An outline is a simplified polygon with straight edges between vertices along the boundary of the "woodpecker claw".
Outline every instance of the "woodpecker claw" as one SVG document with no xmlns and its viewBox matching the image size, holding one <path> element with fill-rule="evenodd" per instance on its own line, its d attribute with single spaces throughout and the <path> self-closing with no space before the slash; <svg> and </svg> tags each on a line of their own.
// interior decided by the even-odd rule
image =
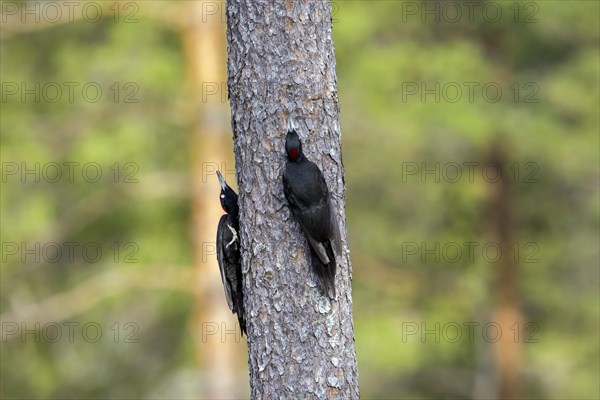
<svg viewBox="0 0 600 400">
<path fill-rule="evenodd" d="M 229 246 L 235 243 L 238 239 L 237 231 L 231 226 L 232 225 L 227 224 L 228 229 L 230 230 L 233 236 L 232 240 L 224 247 L 229 248 Z"/>
</svg>

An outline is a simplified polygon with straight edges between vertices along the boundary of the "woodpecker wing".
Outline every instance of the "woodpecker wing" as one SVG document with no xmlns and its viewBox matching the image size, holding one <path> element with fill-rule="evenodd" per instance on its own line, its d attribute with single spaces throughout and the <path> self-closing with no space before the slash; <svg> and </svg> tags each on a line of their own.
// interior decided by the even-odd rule
<svg viewBox="0 0 600 400">
<path fill-rule="evenodd" d="M 330 221 L 330 231 L 331 235 L 330 238 L 335 255 L 340 256 L 342 255 L 341 237 L 337 220 L 334 207 L 333 208 L 333 203 L 330 198 L 329 204 L 331 220 Z"/>
<path fill-rule="evenodd" d="M 234 304 L 232 290 L 230 283 L 227 278 L 227 269 L 228 271 L 227 259 L 224 253 L 226 244 L 228 243 L 227 238 L 229 230 L 227 225 L 228 215 L 224 214 L 220 219 L 218 224 L 216 244 L 217 252 L 217 257 L 222 281 L 228 306 L 232 312 L 234 309 Z"/>
<path fill-rule="evenodd" d="M 331 225 L 334 218 L 329 201 L 329 194 L 325 180 L 321 172 L 315 164 L 309 161 L 304 161 L 301 166 L 288 163 L 283 179 L 284 187 L 284 193 L 289 203 L 292 214 L 300 225 L 311 247 L 324 264 L 328 264 L 330 260 L 322 243 L 329 240 L 332 232 Z"/>
</svg>

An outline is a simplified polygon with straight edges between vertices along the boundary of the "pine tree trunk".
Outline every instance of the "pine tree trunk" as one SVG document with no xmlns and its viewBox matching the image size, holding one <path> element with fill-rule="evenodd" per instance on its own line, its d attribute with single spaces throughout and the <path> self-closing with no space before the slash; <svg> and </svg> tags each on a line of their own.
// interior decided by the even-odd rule
<svg viewBox="0 0 600 400">
<path fill-rule="evenodd" d="M 326 1 L 259 1 L 227 0 L 228 78 L 240 205 L 240 233 L 242 246 L 245 298 L 248 323 L 248 338 L 251 396 L 256 399 L 297 398 L 355 399 L 359 397 L 352 315 L 351 284 L 351 268 L 346 237 L 343 170 L 330 3 Z M 309 248 L 299 226 L 290 214 L 283 192 L 282 175 L 286 160 L 284 146 L 288 113 L 294 117 L 306 156 L 320 167 L 326 178 L 337 214 L 344 249 L 336 277 L 337 299 L 331 302 L 318 288 L 311 269 Z"/>
<path fill-rule="evenodd" d="M 509 334 L 503 334 L 494 344 L 496 355 L 496 371 L 499 383 L 498 399 L 507 400 L 520 399 L 520 381 L 522 344 L 520 340 L 520 334 L 523 330 L 523 316 L 519 306 L 520 293 L 518 289 L 519 273 L 518 261 L 509 256 L 514 242 L 512 220 L 511 195 L 509 173 L 506 169 L 507 161 L 506 151 L 502 141 L 494 146 L 490 163 L 499 166 L 500 176 L 499 181 L 491 184 L 492 194 L 492 214 L 493 232 L 503 255 L 495 266 L 495 273 L 493 285 L 493 291 L 496 297 L 496 306 L 494 319 L 500 327 L 500 332 Z"/>
</svg>

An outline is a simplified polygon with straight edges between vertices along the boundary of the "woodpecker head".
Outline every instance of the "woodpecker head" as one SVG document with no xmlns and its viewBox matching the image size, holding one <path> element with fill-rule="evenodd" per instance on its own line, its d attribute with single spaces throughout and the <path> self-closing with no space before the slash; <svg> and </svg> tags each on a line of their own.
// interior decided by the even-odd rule
<svg viewBox="0 0 600 400">
<path fill-rule="evenodd" d="M 302 149 L 302 145 L 299 137 L 295 129 L 295 126 L 292 119 L 289 117 L 288 122 L 286 141 L 286 151 L 289 161 L 294 162 L 301 160 L 303 156 Z"/>
<path fill-rule="evenodd" d="M 231 187 L 227 184 L 220 171 L 217 171 L 217 175 L 220 183 L 221 188 L 220 197 L 220 202 L 223 209 L 228 214 L 234 211 L 238 210 L 238 197 Z"/>
</svg>

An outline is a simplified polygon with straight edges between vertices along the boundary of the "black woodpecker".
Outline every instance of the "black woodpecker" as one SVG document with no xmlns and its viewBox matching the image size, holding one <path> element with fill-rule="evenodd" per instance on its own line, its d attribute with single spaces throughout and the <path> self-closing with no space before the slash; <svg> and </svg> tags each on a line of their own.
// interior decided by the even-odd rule
<svg viewBox="0 0 600 400">
<path fill-rule="evenodd" d="M 225 292 L 226 300 L 231 311 L 236 314 L 239 322 L 242 335 L 246 333 L 246 323 L 243 300 L 242 275 L 240 249 L 240 243 L 238 234 L 239 230 L 239 219 L 238 196 L 227 184 L 221 173 L 217 170 L 217 175 L 221 186 L 220 197 L 220 202 L 223 209 L 226 213 L 221 217 L 218 225 L 216 243 L 218 263 Z"/>
<path fill-rule="evenodd" d="M 335 298 L 336 255 L 341 255 L 341 242 L 338 226 L 331 202 L 329 190 L 321 170 L 312 162 L 305 157 L 302 151 L 302 145 L 292 120 L 289 118 L 285 145 L 288 160 L 283 175 L 284 192 L 292 214 L 301 227 L 310 246 L 311 252 L 311 262 L 313 270 L 318 277 L 321 290 L 328 295 L 331 299 Z"/>
</svg>

